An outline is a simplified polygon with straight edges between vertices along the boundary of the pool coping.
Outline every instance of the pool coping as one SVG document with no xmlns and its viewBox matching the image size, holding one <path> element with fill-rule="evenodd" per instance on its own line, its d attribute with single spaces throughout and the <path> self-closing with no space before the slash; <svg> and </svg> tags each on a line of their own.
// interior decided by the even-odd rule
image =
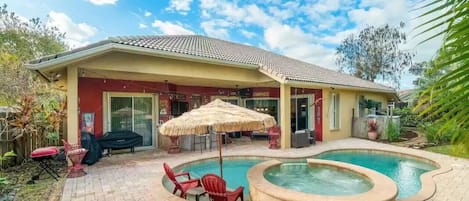
<svg viewBox="0 0 469 201">
<path fill-rule="evenodd" d="M 251 193 L 251 200 L 254 201 L 268 200 L 289 201 L 316 200 L 343 201 L 366 200 L 387 201 L 396 199 L 398 191 L 397 186 L 391 179 L 384 175 L 373 170 L 356 165 L 347 163 L 328 160 L 316 159 L 306 159 L 309 166 L 326 166 L 354 173 L 359 175 L 370 181 L 374 185 L 371 189 L 362 193 L 351 195 L 342 195 L 338 196 L 330 195 L 324 195 L 301 192 L 285 188 L 274 184 L 268 181 L 264 176 L 264 172 L 268 169 L 284 163 L 278 160 L 271 160 L 260 163 L 249 169 L 247 176 Z"/>
<path fill-rule="evenodd" d="M 320 153 L 315 155 L 315 156 L 326 153 L 330 152 L 339 151 L 364 151 L 378 153 L 384 153 L 393 155 L 397 155 L 403 157 L 418 160 L 429 163 L 437 167 L 437 169 L 423 173 L 424 174 L 420 175 L 421 187 L 417 193 L 412 196 L 398 200 L 403 201 L 419 201 L 426 200 L 430 198 L 435 194 L 436 190 L 436 184 L 433 179 L 433 177 L 450 171 L 453 169 L 450 167 L 445 165 L 441 165 L 441 164 L 433 160 L 423 157 L 411 154 L 394 151 L 374 149 L 362 148 L 345 148 L 343 149 L 337 149 L 324 151 Z"/>
<path fill-rule="evenodd" d="M 323 151 L 316 154 L 307 154 L 300 156 L 285 156 L 279 157 L 260 155 L 253 154 L 233 155 L 226 155 L 222 157 L 237 158 L 262 158 L 266 160 L 291 160 L 306 159 L 308 157 L 312 157 L 329 152 L 340 151 L 363 151 L 384 153 L 397 155 L 418 160 L 421 160 L 432 164 L 439 168 L 425 173 L 420 176 L 421 185 L 421 189 L 414 195 L 410 197 L 399 199 L 401 201 L 416 201 L 427 200 L 435 194 L 436 190 L 436 184 L 433 178 L 438 175 L 446 173 L 452 170 L 451 166 L 446 165 L 442 165 L 436 161 L 420 156 L 392 150 L 385 149 L 365 148 L 337 148 Z M 190 163 L 200 162 L 207 160 L 215 160 L 219 158 L 215 156 L 210 156 L 208 157 L 204 157 L 196 160 L 190 161 L 174 166 L 173 169 L 178 170 Z M 172 194 L 164 185 L 165 180 L 167 180 L 167 176 L 163 175 L 160 181 L 162 186 L 170 195 L 175 198 L 170 200 L 178 200 L 183 201 L 184 199 Z"/>
</svg>

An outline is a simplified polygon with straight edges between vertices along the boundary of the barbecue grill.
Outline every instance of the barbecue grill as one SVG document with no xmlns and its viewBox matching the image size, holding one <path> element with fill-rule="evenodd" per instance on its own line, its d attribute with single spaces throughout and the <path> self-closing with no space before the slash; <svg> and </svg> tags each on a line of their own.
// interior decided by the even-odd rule
<svg viewBox="0 0 469 201">
<path fill-rule="evenodd" d="M 136 146 L 142 146 L 143 144 L 143 140 L 142 136 L 132 131 L 125 130 L 123 131 L 114 131 L 105 133 L 101 139 L 97 139 L 102 149 L 107 149 L 109 154 L 114 149 L 123 149 L 130 148 L 132 153 L 133 152 L 134 152 Z"/>
</svg>

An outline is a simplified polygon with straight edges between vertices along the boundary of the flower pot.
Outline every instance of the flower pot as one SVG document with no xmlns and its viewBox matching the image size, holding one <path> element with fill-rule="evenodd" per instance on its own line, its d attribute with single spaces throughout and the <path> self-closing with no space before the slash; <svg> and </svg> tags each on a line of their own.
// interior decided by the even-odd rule
<svg viewBox="0 0 469 201">
<path fill-rule="evenodd" d="M 375 131 L 369 131 L 368 134 L 369 139 L 372 140 L 376 140 L 378 136 L 378 133 Z"/>
</svg>

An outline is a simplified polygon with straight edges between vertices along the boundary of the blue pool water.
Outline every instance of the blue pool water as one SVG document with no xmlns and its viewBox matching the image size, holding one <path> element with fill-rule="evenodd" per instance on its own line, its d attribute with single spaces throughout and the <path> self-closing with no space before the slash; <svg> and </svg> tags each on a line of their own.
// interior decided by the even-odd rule
<svg viewBox="0 0 469 201">
<path fill-rule="evenodd" d="M 245 186 L 244 193 L 245 195 L 249 195 L 249 187 L 247 179 L 247 173 L 250 168 L 259 163 L 265 161 L 260 159 L 224 159 L 223 162 L 223 178 L 227 183 L 227 187 L 231 189 L 235 189 L 240 186 Z M 202 178 L 202 176 L 206 174 L 211 173 L 219 175 L 220 173 L 219 163 L 218 160 L 205 160 L 207 161 L 197 162 L 183 168 L 182 171 L 186 171 L 190 172 L 191 176 L 194 177 Z"/>
<path fill-rule="evenodd" d="M 396 182 L 399 190 L 398 199 L 406 198 L 415 194 L 421 189 L 420 175 L 426 172 L 436 169 L 436 167 L 431 164 L 412 159 L 381 153 L 366 152 L 336 151 L 332 151 L 321 154 L 315 158 L 345 162 L 365 167 L 381 173 L 389 177 Z"/>
<path fill-rule="evenodd" d="M 361 151 L 333 151 L 324 153 L 314 157 L 315 158 L 339 161 L 353 164 L 365 167 L 381 173 L 389 177 L 396 182 L 399 190 L 398 198 L 405 198 L 416 194 L 421 188 L 420 175 L 426 172 L 433 170 L 437 168 L 431 164 L 408 158 L 382 153 L 376 153 Z M 229 188 L 234 189 L 241 185 L 245 187 L 244 194 L 249 196 L 249 187 L 247 179 L 247 173 L 250 168 L 259 163 L 265 161 L 261 159 L 240 159 L 225 157 L 223 162 L 224 178 Z M 199 162 L 191 163 L 182 168 L 181 171 L 186 171 L 190 172 L 192 176 L 200 178 L 207 173 L 219 174 L 219 169 L 218 160 L 207 160 Z"/>
<path fill-rule="evenodd" d="M 264 177 L 269 181 L 274 184 L 293 190 L 308 193 L 324 195 L 352 195 L 366 192 L 370 190 L 373 185 L 370 181 L 363 177 L 353 173 L 325 166 L 319 167 L 315 166 L 311 166 L 306 163 L 283 163 L 283 164 L 269 168 L 264 173 Z"/>
</svg>

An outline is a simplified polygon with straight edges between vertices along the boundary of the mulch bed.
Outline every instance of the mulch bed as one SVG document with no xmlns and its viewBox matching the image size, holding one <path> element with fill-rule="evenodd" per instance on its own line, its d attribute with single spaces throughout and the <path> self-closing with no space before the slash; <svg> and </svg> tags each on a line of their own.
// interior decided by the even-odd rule
<svg viewBox="0 0 469 201">
<path fill-rule="evenodd" d="M 67 170 L 67 165 L 66 161 L 55 161 L 51 164 L 58 169 L 60 177 L 58 182 L 45 172 L 41 174 L 39 180 L 37 180 L 32 184 L 28 184 L 32 176 L 36 174 L 40 169 L 35 161 L 29 160 L 21 164 L 1 170 L 0 177 L 5 177 L 10 184 L 4 185 L 0 185 L 0 201 L 25 200 L 60 200 Z"/>
<path fill-rule="evenodd" d="M 400 137 L 402 138 L 411 139 L 419 136 L 418 135 L 417 133 L 410 130 L 406 130 L 402 133 L 401 133 Z"/>
</svg>

